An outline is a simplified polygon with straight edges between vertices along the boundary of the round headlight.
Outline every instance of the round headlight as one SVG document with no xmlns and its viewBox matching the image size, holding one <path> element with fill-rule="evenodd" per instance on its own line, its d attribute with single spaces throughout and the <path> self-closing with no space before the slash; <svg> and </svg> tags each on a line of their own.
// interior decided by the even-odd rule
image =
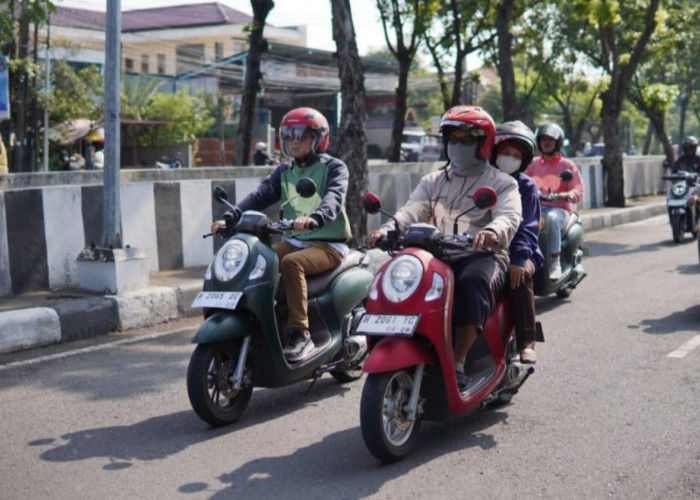
<svg viewBox="0 0 700 500">
<path fill-rule="evenodd" d="M 248 246 L 242 241 L 234 239 L 227 241 L 217 254 L 214 264 L 214 273 L 218 280 L 223 281 L 228 281 L 234 278 L 240 272 L 248 258 L 249 252 Z"/>
<path fill-rule="evenodd" d="M 393 302 L 401 302 L 411 296 L 417 289 L 422 277 L 423 271 L 421 262 L 415 257 L 406 255 L 396 258 L 389 266 L 386 271 L 382 280 L 382 290 L 387 299 Z"/>
<path fill-rule="evenodd" d="M 675 196 L 680 197 L 684 196 L 687 190 L 687 187 L 685 182 L 678 182 L 673 185 L 672 189 Z"/>
</svg>

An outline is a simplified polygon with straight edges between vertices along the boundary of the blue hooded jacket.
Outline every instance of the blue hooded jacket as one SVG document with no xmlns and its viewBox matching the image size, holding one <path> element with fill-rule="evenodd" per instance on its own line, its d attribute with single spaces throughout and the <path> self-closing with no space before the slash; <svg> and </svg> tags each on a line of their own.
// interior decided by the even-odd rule
<svg viewBox="0 0 700 500">
<path fill-rule="evenodd" d="M 513 177 L 517 180 L 522 204 L 522 220 L 515 235 L 512 240 L 509 249 L 511 264 L 524 267 L 526 261 L 529 259 L 533 262 L 536 270 L 544 264 L 544 258 L 538 243 L 541 208 L 540 205 L 537 187 L 533 179 L 521 172 Z"/>
</svg>

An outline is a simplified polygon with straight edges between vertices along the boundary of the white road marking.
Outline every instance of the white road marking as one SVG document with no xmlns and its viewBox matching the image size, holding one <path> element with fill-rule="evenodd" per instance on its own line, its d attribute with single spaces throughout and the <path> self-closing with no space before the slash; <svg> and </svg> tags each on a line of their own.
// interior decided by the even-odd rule
<svg viewBox="0 0 700 500">
<path fill-rule="evenodd" d="M 675 350 L 666 355 L 667 357 L 674 358 L 683 358 L 692 351 L 700 345 L 700 335 L 696 335 L 685 343 Z"/>
<path fill-rule="evenodd" d="M 64 352 L 27 360 L 14 362 L 3 365 L 0 365 L 0 372 L 8 369 L 31 365 L 53 360 L 65 358 L 81 354 L 98 351 L 116 346 L 136 343 L 149 340 L 168 335 L 188 330 L 187 328 L 180 328 L 146 335 L 138 336 L 79 349 Z"/>
</svg>

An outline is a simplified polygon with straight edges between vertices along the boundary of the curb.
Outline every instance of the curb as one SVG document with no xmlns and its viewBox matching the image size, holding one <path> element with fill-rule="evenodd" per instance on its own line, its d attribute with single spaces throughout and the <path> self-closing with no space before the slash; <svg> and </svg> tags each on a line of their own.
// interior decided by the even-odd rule
<svg viewBox="0 0 700 500">
<path fill-rule="evenodd" d="M 194 317 L 201 314 L 201 308 L 191 308 L 192 301 L 201 288 L 201 281 L 192 281 L 174 287 L 156 286 L 122 294 L 79 299 L 47 307 L 36 307 L 0 313 L 0 355 L 32 348 L 108 334 L 112 332 L 150 326 L 180 318 Z M 591 231 L 642 220 L 666 213 L 666 204 L 662 203 L 612 210 L 606 213 L 582 213 L 582 224 L 585 231 Z M 371 262 L 370 267 L 375 271 L 387 257 L 382 252 L 370 250 Z"/>
<path fill-rule="evenodd" d="M 582 215 L 582 224 L 585 231 L 592 231 L 624 224 L 643 220 L 667 213 L 666 203 L 661 203 L 643 206 L 619 209 L 606 213 L 599 214 L 587 213 Z"/>
</svg>

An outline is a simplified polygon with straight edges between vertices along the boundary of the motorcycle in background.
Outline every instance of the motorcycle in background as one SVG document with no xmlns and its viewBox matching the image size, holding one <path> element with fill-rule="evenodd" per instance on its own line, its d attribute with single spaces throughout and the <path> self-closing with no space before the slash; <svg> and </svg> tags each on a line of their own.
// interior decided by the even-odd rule
<svg viewBox="0 0 700 500">
<path fill-rule="evenodd" d="M 681 243 L 686 232 L 691 232 L 692 238 L 696 238 L 698 234 L 698 224 L 700 221 L 700 207 L 697 201 L 690 203 L 694 188 L 697 182 L 697 174 L 684 171 L 678 171 L 678 172 L 663 176 L 663 179 L 671 181 L 667 194 L 667 205 L 669 220 L 671 226 L 673 241 L 676 243 Z"/>
<path fill-rule="evenodd" d="M 431 224 L 416 223 L 400 238 L 397 231 L 391 231 L 376 245 L 393 257 L 378 270 L 372 282 L 363 315 L 354 328 L 353 333 L 367 335 L 370 350 L 364 369 L 367 375 L 361 398 L 360 421 L 364 442 L 373 455 L 384 462 L 394 462 L 406 456 L 415 444 L 422 420 L 443 420 L 451 416 L 459 416 L 489 405 L 496 406 L 508 403 L 535 368 L 531 365 L 521 365 L 515 341 L 513 323 L 507 298 L 501 296 L 465 362 L 465 372 L 470 379 L 469 394 L 461 394 L 458 388 L 453 359 L 452 320 L 454 277 L 451 267 L 443 260 L 454 254 L 471 250 L 471 236 L 455 234 L 447 237 Z M 496 192 L 490 188 L 480 188 L 474 195 L 476 206 L 485 211 L 496 203 Z M 381 203 L 375 195 L 369 193 L 363 200 L 364 209 L 371 214 L 379 212 L 392 217 L 381 209 Z M 539 341 L 544 340 L 539 327 Z"/>
<path fill-rule="evenodd" d="M 580 215 L 574 212 L 570 216 L 562 235 L 560 257 L 562 272 L 561 277 L 555 281 L 551 279 L 548 272 L 551 259 L 551 253 L 549 249 L 549 234 L 551 230 L 549 222 L 546 217 L 542 217 L 540 222 L 539 245 L 545 259 L 543 265 L 535 273 L 533 279 L 534 293 L 538 296 L 544 296 L 554 293 L 561 298 L 568 298 L 574 289 L 587 275 L 581 263 L 584 252 L 581 246 L 583 240 L 584 232 Z M 568 183 L 573 177 L 572 171 L 564 170 L 560 175 L 561 180 Z M 557 193 L 546 193 L 540 196 L 541 200 L 553 201 L 557 199 Z"/>
<path fill-rule="evenodd" d="M 205 274 L 203 289 L 191 306 L 203 308 L 205 319 L 191 341 L 197 345 L 190 359 L 187 374 L 187 389 L 190 402 L 198 416 L 213 426 L 221 426 L 235 422 L 248 406 L 254 387 L 281 387 L 305 380 L 314 380 L 327 372 L 342 383 L 358 380 L 362 375 L 362 367 L 367 353 L 365 336 L 351 336 L 351 330 L 364 312 L 364 301 L 373 276 L 368 269 L 369 255 L 353 249 L 338 268 L 307 278 L 309 328 L 316 349 L 306 357 L 294 363 L 286 361 L 282 350 L 285 339 L 280 337 L 281 325 L 286 324 L 287 310 L 284 288 L 280 283 L 278 258 L 271 245 L 271 236 L 293 230 L 293 220 L 270 221 L 264 213 L 246 210 L 237 221 L 231 214 L 225 215 L 227 240 L 217 253 Z M 297 196 L 311 197 L 317 188 L 311 179 L 301 178 L 297 185 Z M 218 201 L 237 211 L 228 201 L 224 189 L 216 185 L 214 194 Z"/>
<path fill-rule="evenodd" d="M 182 168 L 182 163 L 180 157 L 182 156 L 178 152 L 175 157 L 162 156 L 160 161 L 156 161 L 156 167 L 163 169 L 171 169 Z"/>
</svg>

